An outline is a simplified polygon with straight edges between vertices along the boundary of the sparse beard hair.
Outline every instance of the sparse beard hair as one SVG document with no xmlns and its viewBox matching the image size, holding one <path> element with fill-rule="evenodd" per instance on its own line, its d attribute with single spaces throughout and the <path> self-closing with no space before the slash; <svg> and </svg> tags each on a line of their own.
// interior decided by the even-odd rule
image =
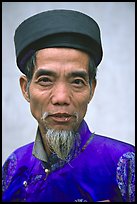
<svg viewBox="0 0 137 204">
<path fill-rule="evenodd" d="M 74 147 L 76 138 L 76 133 L 72 132 L 74 131 L 63 130 L 59 130 L 47 129 L 45 136 L 46 138 L 45 137 L 48 146 L 50 150 L 56 153 L 59 158 L 63 160 L 67 160 L 67 158 L 72 148 Z"/>
<path fill-rule="evenodd" d="M 46 118 L 52 113 L 47 112 L 43 112 L 42 115 L 41 120 L 43 124 L 45 129 L 44 138 L 47 144 L 47 146 L 51 151 L 56 153 L 58 157 L 59 158 L 66 161 L 70 160 L 72 156 L 72 154 L 76 152 L 79 147 L 80 143 L 80 137 L 79 133 L 76 132 L 76 130 L 60 130 L 50 129 L 52 128 L 48 127 L 48 123 L 46 122 Z M 76 121 L 78 121 L 78 113 L 74 113 L 73 116 L 76 117 Z M 73 151 L 70 150 L 74 149 L 73 150 Z"/>
</svg>

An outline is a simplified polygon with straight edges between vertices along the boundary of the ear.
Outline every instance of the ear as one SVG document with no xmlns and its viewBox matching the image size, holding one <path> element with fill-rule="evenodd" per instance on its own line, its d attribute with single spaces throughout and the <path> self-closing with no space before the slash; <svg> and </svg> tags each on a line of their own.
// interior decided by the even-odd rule
<svg viewBox="0 0 137 204">
<path fill-rule="evenodd" d="M 25 99 L 29 102 L 30 102 L 29 90 L 27 88 L 28 79 L 27 78 L 25 75 L 22 75 L 20 78 L 20 85 L 22 92 L 23 95 Z"/>
<path fill-rule="evenodd" d="M 94 94 L 97 82 L 95 78 L 94 80 L 92 80 L 91 90 L 89 102 L 90 102 Z"/>
</svg>

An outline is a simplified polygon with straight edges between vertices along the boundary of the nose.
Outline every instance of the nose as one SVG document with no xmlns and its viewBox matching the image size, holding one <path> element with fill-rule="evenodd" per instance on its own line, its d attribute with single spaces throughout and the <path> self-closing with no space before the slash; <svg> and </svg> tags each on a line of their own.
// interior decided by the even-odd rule
<svg viewBox="0 0 137 204">
<path fill-rule="evenodd" d="M 70 100 L 71 96 L 69 95 L 71 95 L 69 87 L 65 84 L 63 83 L 56 85 L 52 91 L 52 97 L 51 101 L 52 99 L 52 104 L 55 105 L 68 105 L 70 104 Z"/>
</svg>

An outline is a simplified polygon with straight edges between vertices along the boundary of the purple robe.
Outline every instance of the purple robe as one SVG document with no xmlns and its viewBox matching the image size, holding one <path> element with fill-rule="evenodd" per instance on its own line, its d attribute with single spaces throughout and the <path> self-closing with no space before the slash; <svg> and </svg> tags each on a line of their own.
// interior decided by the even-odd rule
<svg viewBox="0 0 137 204">
<path fill-rule="evenodd" d="M 134 163 L 135 149 L 133 145 L 103 136 L 91 133 L 85 121 L 83 121 L 79 130 L 80 135 L 82 140 L 80 152 L 68 163 L 61 164 L 58 160 L 52 167 L 56 167 L 51 169 L 49 162 L 44 162 L 32 154 L 35 142 L 33 142 L 17 149 L 11 154 L 3 165 L 2 174 L 3 193 L 2 200 L 4 202 L 94 202 L 108 200 L 111 202 L 131 202 L 135 201 L 135 165 Z"/>
</svg>

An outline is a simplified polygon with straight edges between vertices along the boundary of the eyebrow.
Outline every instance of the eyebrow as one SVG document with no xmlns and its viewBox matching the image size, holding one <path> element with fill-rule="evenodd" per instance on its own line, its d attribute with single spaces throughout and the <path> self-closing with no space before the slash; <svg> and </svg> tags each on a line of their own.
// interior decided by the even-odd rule
<svg viewBox="0 0 137 204">
<path fill-rule="evenodd" d="M 75 71 L 68 74 L 68 77 L 81 77 L 85 79 L 88 79 L 89 77 L 88 73 L 85 71 L 81 71 L 77 70 L 79 71 Z"/>
<path fill-rule="evenodd" d="M 80 70 L 76 71 L 73 71 L 67 74 L 68 79 L 70 77 L 81 77 L 85 79 L 85 80 L 89 79 L 89 76 L 87 72 L 83 70 L 81 71 L 82 70 L 78 71 Z M 38 69 L 40 70 L 36 71 L 35 76 L 34 74 L 35 78 L 37 78 L 42 75 L 55 76 L 57 76 L 57 73 L 54 71 L 52 71 L 48 69 Z"/>
<path fill-rule="evenodd" d="M 50 71 L 52 70 L 44 69 L 39 69 L 39 70 L 35 72 L 35 78 L 37 78 L 42 75 L 56 76 L 56 72 Z"/>
</svg>

